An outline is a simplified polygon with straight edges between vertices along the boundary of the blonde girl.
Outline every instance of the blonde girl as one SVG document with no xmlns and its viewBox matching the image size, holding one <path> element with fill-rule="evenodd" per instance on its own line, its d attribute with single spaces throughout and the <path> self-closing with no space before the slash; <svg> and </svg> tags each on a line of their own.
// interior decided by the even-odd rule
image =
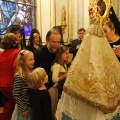
<svg viewBox="0 0 120 120">
<path fill-rule="evenodd" d="M 17 67 L 15 75 L 15 79 L 13 91 L 13 95 L 15 99 L 16 103 L 16 107 L 13 114 L 12 119 L 13 120 L 31 120 L 30 116 L 29 105 L 30 107 L 29 99 L 28 90 L 27 79 L 26 81 L 27 77 L 27 76 L 31 71 L 34 66 L 34 56 L 32 52 L 27 50 L 23 50 L 18 54 L 17 59 Z"/>
<path fill-rule="evenodd" d="M 48 77 L 44 69 L 39 67 L 35 69 L 28 75 L 27 83 L 28 83 L 29 88 L 32 88 L 29 91 L 30 98 L 30 102 L 32 109 L 32 120 L 54 120 L 53 118 L 51 106 L 51 101 L 49 93 L 46 88 L 45 85 L 48 81 Z"/>
</svg>

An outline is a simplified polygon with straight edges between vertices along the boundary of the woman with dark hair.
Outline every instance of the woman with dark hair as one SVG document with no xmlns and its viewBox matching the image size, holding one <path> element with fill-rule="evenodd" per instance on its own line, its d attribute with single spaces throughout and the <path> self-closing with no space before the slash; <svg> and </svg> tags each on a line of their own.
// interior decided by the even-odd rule
<svg viewBox="0 0 120 120">
<path fill-rule="evenodd" d="M 16 58 L 18 54 L 21 51 L 19 50 L 18 49 L 18 41 L 16 35 L 12 33 L 9 33 L 5 34 L 4 38 L 1 43 L 1 47 L 5 50 L 4 51 L 0 53 L 0 91 L 7 99 L 7 100 L 5 104 L 3 112 L 0 117 L 0 120 L 11 120 L 11 116 L 14 109 L 15 102 L 14 100 L 12 91 L 13 91 L 14 76 L 16 65 Z"/>
<path fill-rule="evenodd" d="M 21 49 L 26 49 L 26 43 L 25 39 L 24 28 L 22 28 L 18 25 L 13 25 L 10 31 L 10 32 L 15 34 L 18 40 L 19 45 L 18 48 L 18 49 L 23 50 Z"/>
<path fill-rule="evenodd" d="M 39 31 L 36 29 L 32 29 L 31 34 L 29 39 L 29 43 L 28 44 L 27 49 L 33 52 L 37 49 L 41 47 L 42 45 L 42 40 L 41 40 Z"/>
</svg>

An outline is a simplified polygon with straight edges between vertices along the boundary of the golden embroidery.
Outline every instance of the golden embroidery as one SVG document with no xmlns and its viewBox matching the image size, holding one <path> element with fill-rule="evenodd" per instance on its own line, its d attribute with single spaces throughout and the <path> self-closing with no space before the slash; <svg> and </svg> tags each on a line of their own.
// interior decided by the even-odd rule
<svg viewBox="0 0 120 120">
<path fill-rule="evenodd" d="M 67 81 L 66 82 L 64 86 L 64 90 L 67 94 L 71 95 L 75 98 L 81 100 L 82 100 L 87 103 L 88 103 L 93 106 L 96 107 L 101 110 L 105 113 L 112 112 L 114 111 L 116 107 L 119 103 L 114 102 L 120 97 L 119 91 L 120 93 L 119 85 L 120 87 L 120 82 L 117 82 L 118 80 L 120 81 L 120 77 L 116 77 L 114 76 L 120 76 L 120 75 L 118 75 L 118 66 L 115 65 L 117 64 L 113 62 L 111 57 L 110 56 L 106 56 L 104 57 L 103 58 L 103 63 L 105 67 L 104 72 L 105 72 L 103 76 L 101 73 L 101 77 L 97 77 L 96 74 L 96 72 L 88 71 L 90 70 L 85 71 L 83 70 L 79 70 L 77 71 L 79 64 L 75 64 L 77 65 L 73 67 L 74 69 L 68 73 Z M 98 69 L 100 65 L 97 65 L 97 62 L 96 65 Z M 117 86 L 115 85 L 118 84 Z M 90 69 L 92 69 L 91 67 Z M 100 70 L 99 72 L 101 72 Z"/>
</svg>

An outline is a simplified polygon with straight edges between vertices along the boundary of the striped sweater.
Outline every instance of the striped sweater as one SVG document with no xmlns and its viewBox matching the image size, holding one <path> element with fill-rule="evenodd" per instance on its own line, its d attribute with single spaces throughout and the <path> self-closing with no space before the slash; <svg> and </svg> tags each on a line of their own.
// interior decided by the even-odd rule
<svg viewBox="0 0 120 120">
<path fill-rule="evenodd" d="M 24 111 L 28 109 L 29 103 L 29 98 L 28 91 L 27 80 L 26 79 L 28 78 L 23 78 L 18 75 L 15 75 L 15 80 L 13 90 L 13 95 L 15 99 L 19 109 L 22 111 Z"/>
</svg>

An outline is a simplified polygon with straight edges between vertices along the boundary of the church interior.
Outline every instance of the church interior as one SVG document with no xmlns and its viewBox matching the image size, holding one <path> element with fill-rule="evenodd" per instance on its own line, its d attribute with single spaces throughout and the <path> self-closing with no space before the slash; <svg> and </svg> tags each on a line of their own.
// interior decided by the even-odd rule
<svg viewBox="0 0 120 120">
<path fill-rule="evenodd" d="M 55 26 L 61 26 L 62 28 L 63 35 L 65 44 L 70 44 L 73 39 L 77 38 L 77 31 L 78 29 L 84 27 L 82 28 L 88 29 L 90 23 L 89 22 L 89 18 L 88 7 L 92 1 L 93 0 L 60 0 L 62 1 L 56 0 L 10 0 L 4 0 L 8 3 L 11 3 L 14 8 L 9 9 L 7 4 L 5 8 L 2 4 L 3 0 L 0 0 L 0 34 L 1 38 L 9 30 L 12 25 L 19 25 L 25 29 L 25 34 L 26 40 L 29 38 L 31 29 L 34 28 L 38 29 L 40 33 L 43 43 L 45 43 L 45 37 L 48 30 Z M 120 20 L 120 11 L 119 6 L 120 8 L 120 4 L 119 0 L 111 0 L 111 2 L 118 17 Z M 7 22 L 4 26 L 5 21 Z M 16 8 L 16 4 L 18 5 Z M 10 11 L 11 13 L 11 14 L 9 13 Z"/>
<path fill-rule="evenodd" d="M 84 28 L 86 32 L 90 25 L 89 10 L 89 6 L 94 2 L 100 2 L 105 1 L 103 0 L 0 0 L 0 44 L 3 39 L 5 34 L 10 32 L 13 27 L 13 26 L 18 28 L 18 29 L 22 30 L 23 35 L 22 36 L 24 40 L 23 43 L 25 46 L 29 45 L 29 37 L 30 39 L 32 29 L 37 29 L 37 31 L 39 31 L 40 38 L 42 42 L 40 44 L 44 45 L 47 43 L 46 39 L 46 35 L 48 31 L 57 26 L 61 29 L 62 39 L 62 44 L 70 48 L 73 41 L 78 38 L 78 31 L 80 28 Z M 108 3 L 113 7 L 119 21 L 120 21 L 120 0 L 105 0 Z M 4 108 L 3 104 L 8 100 L 5 98 L 0 94 L 0 102 L 2 102 L 2 104 L 0 107 L 0 116 L 2 113 Z M 67 63 L 68 67 L 72 62 L 73 58 L 73 54 L 71 53 L 70 52 L 69 57 Z M 1 52 L 3 49 L 0 48 Z M 5 119 L 3 120 L 7 120 L 9 119 Z M 68 119 L 65 119 L 65 120 L 69 120 Z M 120 118 L 117 119 L 120 120 Z M 70 120 L 72 120 L 73 119 L 69 119 Z"/>
</svg>

